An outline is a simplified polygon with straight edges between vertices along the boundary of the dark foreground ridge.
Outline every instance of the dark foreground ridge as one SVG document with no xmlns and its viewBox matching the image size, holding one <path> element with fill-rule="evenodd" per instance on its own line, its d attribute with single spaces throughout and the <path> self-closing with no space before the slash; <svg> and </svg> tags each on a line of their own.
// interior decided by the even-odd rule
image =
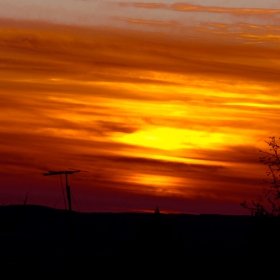
<svg viewBox="0 0 280 280">
<path fill-rule="evenodd" d="M 18 269 L 27 271 L 35 268 L 48 271 L 62 269 L 74 271 L 98 270 L 105 266 L 110 270 L 113 266 L 118 269 L 132 268 L 140 270 L 147 267 L 159 268 L 168 267 L 179 269 L 189 269 L 195 264 L 217 263 L 232 267 L 250 266 L 250 260 L 257 254 L 261 253 L 270 254 L 266 250 L 271 247 L 268 240 L 263 241 L 263 234 L 270 230 L 268 223 L 264 226 L 255 221 L 254 217 L 246 216 L 204 215 L 170 214 L 156 213 L 152 214 L 134 213 L 84 213 L 72 212 L 71 218 L 68 211 L 49 208 L 41 206 L 23 205 L 21 206 L 0 206 L 0 231 L 1 269 L 14 270 Z M 253 265 L 256 265 L 257 257 Z"/>
</svg>

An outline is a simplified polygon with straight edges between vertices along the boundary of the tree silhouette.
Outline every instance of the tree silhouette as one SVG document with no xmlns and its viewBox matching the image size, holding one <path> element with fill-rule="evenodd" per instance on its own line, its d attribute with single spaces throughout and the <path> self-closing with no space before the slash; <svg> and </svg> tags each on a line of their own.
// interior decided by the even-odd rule
<svg viewBox="0 0 280 280">
<path fill-rule="evenodd" d="M 275 137 L 269 137 L 270 141 L 265 141 L 269 146 L 269 151 L 258 150 L 262 154 L 260 157 L 260 162 L 267 166 L 269 170 L 266 172 L 269 179 L 263 181 L 269 186 L 263 189 L 265 199 L 257 201 L 252 200 L 252 206 L 249 206 L 246 201 L 242 202 L 241 206 L 250 211 L 253 216 L 257 216 L 280 217 L 280 146 L 276 142 Z"/>
</svg>

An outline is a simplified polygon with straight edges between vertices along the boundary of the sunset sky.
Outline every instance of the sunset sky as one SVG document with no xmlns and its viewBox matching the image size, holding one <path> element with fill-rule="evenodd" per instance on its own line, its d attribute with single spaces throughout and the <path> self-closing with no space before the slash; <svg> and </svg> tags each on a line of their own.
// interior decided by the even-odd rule
<svg viewBox="0 0 280 280">
<path fill-rule="evenodd" d="M 0 205 L 22 204 L 28 192 L 27 203 L 65 208 L 62 192 L 65 186 L 65 176 L 42 176 L 48 171 L 68 170 L 72 168 L 86 171 L 68 176 L 73 196 L 73 209 L 85 212 L 102 212 L 153 211 L 157 205 L 162 212 L 180 213 L 250 214 L 239 205 L 243 200 L 258 199 L 261 195 L 267 168 L 259 163 L 259 149 L 269 149 L 265 142 L 271 135 L 280 138 L 280 0 L 197 0 L 178 2 L 167 0 L 150 1 L 39 0 L 0 0 Z"/>
</svg>

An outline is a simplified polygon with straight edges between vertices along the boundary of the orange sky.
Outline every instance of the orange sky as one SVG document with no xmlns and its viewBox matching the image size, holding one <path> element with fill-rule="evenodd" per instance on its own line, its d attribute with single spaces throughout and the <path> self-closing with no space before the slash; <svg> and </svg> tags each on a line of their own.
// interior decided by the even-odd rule
<svg viewBox="0 0 280 280">
<path fill-rule="evenodd" d="M 102 22 L 80 24 L 73 22 L 57 22 L 52 19 L 23 18 L 19 14 L 0 19 L 0 169 L 0 203 L 5 205 L 22 203 L 28 191 L 28 203 L 64 208 L 62 192 L 65 182 L 60 176 L 42 177 L 49 170 L 65 170 L 75 168 L 89 172 L 70 175 L 69 180 L 74 199 L 73 209 L 83 211 L 152 211 L 157 206 L 165 212 L 236 214 L 249 214 L 238 205 L 242 200 L 257 198 L 261 195 L 266 168 L 260 164 L 258 149 L 267 149 L 265 141 L 271 136 L 279 137 L 280 100 L 279 96 L 280 66 L 280 10 L 276 8 L 221 7 L 172 3 L 139 3 L 111 2 L 108 6 L 118 11 L 108 13 L 107 25 Z M 190 24 L 190 17 L 196 19 Z M 164 17 L 159 12 L 166 13 Z"/>
</svg>

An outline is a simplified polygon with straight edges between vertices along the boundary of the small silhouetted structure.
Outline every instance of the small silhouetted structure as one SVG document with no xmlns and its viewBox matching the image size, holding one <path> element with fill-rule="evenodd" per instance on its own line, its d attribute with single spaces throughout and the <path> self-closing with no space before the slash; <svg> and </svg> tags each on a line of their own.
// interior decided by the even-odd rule
<svg viewBox="0 0 280 280">
<path fill-rule="evenodd" d="M 160 212 L 160 211 L 158 207 L 155 208 L 155 213 L 156 215 L 161 213 Z"/>
<path fill-rule="evenodd" d="M 71 198 L 70 186 L 68 184 L 68 177 L 66 177 L 70 174 L 73 174 L 77 172 L 80 172 L 80 170 L 69 170 L 65 171 L 50 171 L 47 173 L 42 174 L 45 176 L 59 175 L 64 174 L 65 174 L 66 184 L 66 190 L 68 202 L 68 207 L 70 208 L 68 208 L 70 212 L 72 211 Z"/>
<path fill-rule="evenodd" d="M 70 264 L 72 261 L 72 252 L 71 254 L 72 249 L 71 249 L 73 241 L 72 222 L 72 213 L 71 194 L 70 187 L 68 184 L 68 175 L 73 174 L 79 172 L 81 172 L 81 170 L 67 170 L 65 171 L 50 171 L 47 173 L 42 174 L 45 176 L 59 175 L 64 174 L 65 174 L 66 184 L 66 190 L 68 202 L 69 218 L 69 230 L 70 244 L 69 248 L 70 252 L 69 254 L 70 260 Z M 84 171 L 82 172 L 86 172 L 88 171 Z"/>
</svg>

